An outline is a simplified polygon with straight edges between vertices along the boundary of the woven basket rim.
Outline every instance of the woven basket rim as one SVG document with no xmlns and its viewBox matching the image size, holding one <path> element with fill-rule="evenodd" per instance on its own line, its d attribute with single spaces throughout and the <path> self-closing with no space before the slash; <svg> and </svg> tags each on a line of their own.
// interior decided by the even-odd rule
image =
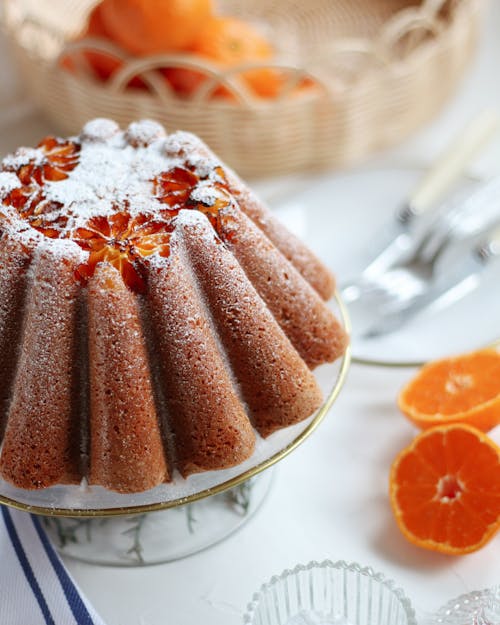
<svg viewBox="0 0 500 625">
<path fill-rule="evenodd" d="M 320 89 L 306 90 L 294 97 L 302 101 L 317 100 L 326 96 L 334 99 L 349 91 L 364 91 L 385 72 L 408 73 L 421 58 L 433 53 L 447 33 L 451 32 L 458 21 L 479 10 L 484 0 L 422 0 L 421 4 L 399 10 L 388 19 L 375 37 L 358 38 L 348 37 L 339 38 L 328 49 L 329 56 L 357 53 L 366 55 L 368 71 L 361 71 L 349 81 L 339 79 L 319 66 L 315 68 L 280 61 L 246 63 L 229 68 L 222 68 L 208 59 L 188 53 L 167 53 L 138 58 L 132 56 L 106 39 L 91 37 L 75 41 L 68 40 L 62 32 L 52 33 L 63 45 L 58 54 L 50 61 L 37 54 L 34 47 L 29 47 L 20 41 L 19 27 L 27 18 L 33 24 L 46 31 L 45 25 L 21 12 L 19 0 L 4 0 L 3 9 L 0 13 L 0 24 L 6 32 L 25 52 L 38 61 L 58 68 L 58 61 L 73 50 L 90 50 L 108 53 L 121 61 L 123 65 L 108 81 L 99 81 L 88 71 L 73 75 L 62 68 L 68 81 L 113 97 L 126 91 L 127 97 L 140 102 L 150 98 L 156 102 L 158 98 L 166 104 L 182 102 L 186 106 L 208 106 L 213 109 L 228 110 L 245 106 L 252 110 L 268 110 L 292 103 L 290 93 L 302 79 L 309 79 Z M 243 81 L 235 79 L 243 70 L 269 68 L 288 72 L 290 77 L 279 95 L 274 98 L 261 98 L 252 94 Z M 155 78 L 153 70 L 172 66 L 190 68 L 201 72 L 208 77 L 192 98 L 178 96 L 166 83 Z M 397 43 L 414 28 L 423 28 L 435 35 L 424 39 L 407 54 L 398 58 Z M 128 81 L 136 76 L 144 77 L 151 91 L 142 92 L 127 88 Z M 218 86 L 225 86 L 235 96 L 235 100 L 209 97 Z M 448 2 L 450 7 L 449 15 L 444 23 L 438 19 L 439 13 Z M 16 10 L 9 12 L 14 4 Z"/>
<path fill-rule="evenodd" d="M 384 45 L 394 45 L 402 52 L 389 60 L 377 57 L 367 72 L 346 84 L 332 78 L 336 65 L 324 67 L 332 72 L 326 78 L 318 71 L 316 87 L 308 89 L 297 88 L 288 98 L 248 98 L 241 90 L 239 99 L 183 97 L 167 90 L 137 89 L 117 90 L 116 86 L 60 67 L 54 62 L 65 41 L 78 37 L 79 26 L 84 23 L 90 0 L 70 0 L 75 12 L 72 22 L 63 23 L 59 13 L 43 14 L 43 21 L 54 22 L 60 33 L 58 40 L 32 23 L 23 23 L 25 11 L 14 10 L 14 5 L 32 6 L 35 13 L 52 0 L 5 0 L 10 11 L 4 22 L 8 40 L 25 78 L 28 91 L 59 132 L 75 135 L 90 118 L 111 117 L 123 126 L 139 118 L 156 119 L 171 131 L 182 129 L 197 134 L 226 162 L 245 177 L 264 177 L 302 171 L 314 171 L 354 165 L 375 152 L 399 142 L 435 115 L 455 90 L 476 48 L 485 0 L 449 0 L 440 18 L 444 25 L 432 36 L 421 30 L 411 34 L 398 44 L 394 42 L 401 25 L 409 23 L 408 11 L 392 12 L 402 21 L 385 20 L 390 0 L 380 0 L 380 14 L 368 18 L 376 21 L 359 26 L 375 40 L 385 36 Z M 316 32 L 314 23 L 296 20 L 298 30 L 290 36 L 291 49 L 282 39 L 284 53 L 290 50 L 290 58 L 304 59 L 300 54 L 321 49 L 332 40 L 332 28 L 345 32 L 343 21 L 325 23 L 312 46 L 307 45 Z M 372 49 L 358 39 L 348 38 L 341 41 L 347 50 L 367 55 Z M 428 0 L 417 6 L 418 10 L 438 11 L 446 0 Z M 288 22 L 281 24 L 278 16 L 270 14 L 277 30 L 287 36 Z M 345 60 L 346 71 L 358 68 L 358 58 L 354 56 Z M 330 0 L 314 0 L 319 8 L 330 10 Z M 347 0 L 339 0 L 339 6 L 351 10 Z M 361 6 L 371 7 L 370 0 L 359 0 Z M 349 27 L 356 26 L 357 14 L 353 14 Z M 300 76 L 300 70 L 294 67 L 290 76 Z M 165 83 L 160 72 L 149 71 Z M 54 0 L 61 8 L 67 0 Z M 409 0 L 399 0 L 399 9 Z M 233 0 L 240 2 L 245 10 L 245 0 Z"/>
</svg>

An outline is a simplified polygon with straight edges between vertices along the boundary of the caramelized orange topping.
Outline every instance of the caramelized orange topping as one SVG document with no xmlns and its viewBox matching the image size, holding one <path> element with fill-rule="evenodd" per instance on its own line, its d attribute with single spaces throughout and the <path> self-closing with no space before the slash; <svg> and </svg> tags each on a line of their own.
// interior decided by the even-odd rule
<svg viewBox="0 0 500 625">
<path fill-rule="evenodd" d="M 191 194 L 199 182 L 199 177 L 194 173 L 182 167 L 176 167 L 168 171 L 162 173 L 154 179 L 153 183 L 154 193 L 157 199 L 162 203 L 166 204 L 176 211 L 178 211 L 179 207 L 185 205 L 188 201 Z"/>
<path fill-rule="evenodd" d="M 52 137 L 46 137 L 38 146 L 44 153 L 42 159 L 23 165 L 16 173 L 23 186 L 15 189 L 5 198 L 4 203 L 11 206 L 33 227 L 49 238 L 57 238 L 64 236 L 62 232 L 67 223 L 67 217 L 58 213 L 63 206 L 59 203 L 47 200 L 43 192 L 43 187 L 46 181 L 59 181 L 68 178 L 69 172 L 77 166 L 79 159 L 80 146 L 72 141 L 59 139 Z"/>
<path fill-rule="evenodd" d="M 150 221 L 147 217 L 140 215 L 132 218 L 128 212 L 119 212 L 109 217 L 97 217 L 90 219 L 87 228 L 78 228 L 74 234 L 74 240 L 83 249 L 90 253 L 88 261 L 77 268 L 77 278 L 85 280 L 92 276 L 98 263 L 106 261 L 120 271 L 126 284 L 134 290 L 141 292 L 145 290 L 145 282 L 143 270 L 140 260 L 156 252 L 165 257 L 169 255 L 169 242 L 172 230 L 172 226 L 164 222 Z"/>
<path fill-rule="evenodd" d="M 82 280 L 86 280 L 94 274 L 97 264 L 104 261 L 108 262 L 120 271 L 126 284 L 135 291 L 144 292 L 146 286 L 144 268 L 142 259 L 157 252 L 161 257 L 168 257 L 170 250 L 170 238 L 174 228 L 173 219 L 181 209 L 196 209 L 206 214 L 216 231 L 221 232 L 221 209 L 229 205 L 232 199 L 223 182 L 217 182 L 210 186 L 219 190 L 219 197 L 213 198 L 210 203 L 196 200 L 191 197 L 201 179 L 193 172 L 180 166 L 160 174 L 153 181 L 153 190 L 157 200 L 168 207 L 159 212 L 160 219 L 152 220 L 145 215 L 132 217 L 127 211 L 119 212 L 110 217 L 96 217 L 91 219 L 86 228 L 78 228 L 73 235 L 74 240 L 83 249 L 90 252 L 88 261 L 77 268 L 77 277 Z M 218 175 L 221 180 L 222 170 Z"/>
<path fill-rule="evenodd" d="M 38 146 L 43 150 L 43 157 L 34 159 L 15 172 L 22 185 L 9 193 L 4 201 L 35 229 L 49 238 L 69 238 L 90 254 L 86 262 L 79 265 L 75 273 L 76 279 L 86 282 L 94 273 L 99 262 L 107 262 L 119 270 L 125 283 L 133 290 L 143 293 L 146 287 L 144 259 L 154 253 L 167 258 L 170 251 L 170 238 L 174 229 L 174 219 L 182 209 L 192 209 L 204 213 L 217 233 L 222 237 L 223 226 L 232 218 L 228 215 L 221 215 L 221 210 L 234 203 L 223 169 L 216 166 L 202 175 L 192 165 L 177 166 L 161 173 L 152 180 L 152 195 L 164 208 L 156 208 L 153 216 L 144 212 L 137 214 L 127 201 L 116 204 L 112 215 L 90 217 L 84 225 L 72 226 L 69 219 L 72 215 L 61 203 L 47 199 L 44 193 L 44 182 L 65 180 L 78 164 L 80 148 L 78 144 L 49 137 Z"/>
<path fill-rule="evenodd" d="M 231 204 L 233 200 L 228 188 L 225 174 L 221 167 L 215 168 L 216 179 L 210 183 L 208 196 L 204 199 L 202 193 L 197 197 L 193 197 L 193 192 L 199 188 L 199 184 L 203 179 L 190 170 L 179 166 L 159 175 L 153 180 L 155 196 L 158 200 L 169 207 L 160 213 L 167 219 L 172 218 L 182 209 L 195 209 L 205 214 L 218 234 L 221 235 L 221 216 L 220 211 Z"/>
<path fill-rule="evenodd" d="M 18 176 L 23 184 L 29 184 L 33 178 L 40 184 L 46 181 L 57 181 L 62 180 L 68 177 L 68 173 L 77 166 L 79 159 L 80 145 L 70 140 L 63 140 L 53 137 L 47 137 L 36 146 L 42 149 L 46 156 L 40 164 L 30 164 L 25 166 L 18 172 Z"/>
</svg>

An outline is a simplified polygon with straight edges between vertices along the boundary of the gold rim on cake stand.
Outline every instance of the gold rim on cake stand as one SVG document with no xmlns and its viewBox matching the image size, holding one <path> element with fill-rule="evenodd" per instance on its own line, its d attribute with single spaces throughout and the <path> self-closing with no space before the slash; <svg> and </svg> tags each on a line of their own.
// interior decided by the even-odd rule
<svg viewBox="0 0 500 625">
<path fill-rule="evenodd" d="M 0 503 L 16 509 L 43 516 L 62 517 L 109 517 L 138 514 L 158 511 L 177 507 L 196 502 L 210 496 L 216 495 L 235 487 L 273 466 L 292 452 L 314 432 L 323 420 L 335 402 L 344 384 L 351 360 L 351 348 L 349 344 L 341 360 L 340 366 L 334 386 L 315 416 L 305 429 L 290 443 L 270 457 L 251 468 L 234 477 L 214 486 L 181 498 L 150 504 L 104 508 L 96 508 L 78 509 L 30 505 L 0 494 Z M 350 329 L 350 322 L 347 309 L 339 295 L 335 292 L 334 299 L 337 306 L 340 319 L 345 330 L 349 335 Z"/>
</svg>

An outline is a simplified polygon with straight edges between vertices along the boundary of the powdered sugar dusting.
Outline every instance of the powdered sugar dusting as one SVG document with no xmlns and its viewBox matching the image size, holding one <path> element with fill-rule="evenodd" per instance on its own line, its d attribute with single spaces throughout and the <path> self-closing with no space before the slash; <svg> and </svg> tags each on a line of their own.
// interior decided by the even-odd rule
<svg viewBox="0 0 500 625">
<path fill-rule="evenodd" d="M 17 149 L 15 153 L 4 158 L 2 162 L 2 169 L 13 172 L 30 163 L 39 164 L 43 161 L 43 151 L 36 148 L 21 147 Z"/>
<path fill-rule="evenodd" d="M 206 243 L 211 244 L 218 238 L 217 234 L 211 225 L 207 217 L 202 213 L 198 211 L 186 210 L 181 210 L 175 219 L 175 228 L 171 242 L 171 247 L 172 251 L 176 247 L 183 236 L 186 228 L 196 231 L 197 235 Z M 165 266 L 165 263 L 161 263 L 159 255 L 155 255 L 149 258 L 156 261 L 155 266 L 158 267 Z"/>
<path fill-rule="evenodd" d="M 164 148 L 166 154 L 172 156 L 179 155 L 184 156 L 190 153 L 200 153 L 204 146 L 203 142 L 194 134 L 184 131 L 178 131 L 169 135 L 165 141 Z"/>
<path fill-rule="evenodd" d="M 205 227 L 208 221 L 205 215 L 204 216 L 201 212 L 188 210 L 181 210 L 178 215 L 176 219 L 176 224 L 186 226 Z"/>
<path fill-rule="evenodd" d="M 20 182 L 17 176 L 12 172 L 5 171 L 0 173 L 0 199 L 2 199 L 9 193 L 14 189 L 20 187 Z"/>
<path fill-rule="evenodd" d="M 28 204 L 35 198 L 37 203 L 36 216 L 43 215 L 44 224 L 57 224 L 59 238 L 75 238 L 75 231 L 86 227 L 93 218 L 108 217 L 125 210 L 132 218 L 139 215 L 155 220 L 166 210 L 165 201 L 155 193 L 155 179 L 163 173 L 178 168 L 186 168 L 196 176 L 197 182 L 192 184 L 191 204 L 199 202 L 209 207 L 222 198 L 221 192 L 212 185 L 225 183 L 220 164 L 215 158 L 206 158 L 200 148 L 203 144 L 191 133 L 178 132 L 166 138 L 162 125 L 147 119 L 132 124 L 122 133 L 114 121 L 106 119 L 94 119 L 86 124 L 79 137 L 70 139 L 78 149 L 68 157 L 70 165 L 60 179 L 44 179 L 42 185 L 32 177 L 24 187 L 26 194 L 30 194 Z M 42 148 L 20 148 L 16 153 L 3 159 L 0 175 L 0 192 L 4 198 L 14 189 L 24 186 L 15 173 L 24 165 L 44 167 L 53 163 Z M 25 216 L 23 207 L 19 211 L 24 223 L 33 223 L 32 215 Z M 46 236 L 55 239 L 53 232 Z"/>
<path fill-rule="evenodd" d="M 191 199 L 196 202 L 198 202 L 206 206 L 214 206 L 218 200 L 224 200 L 230 203 L 232 199 L 231 196 L 220 188 L 213 186 L 212 182 L 208 180 L 200 183 L 191 193 Z"/>
<path fill-rule="evenodd" d="M 328 285 L 332 282 L 322 278 L 326 271 L 311 253 L 274 220 L 233 172 L 219 161 L 206 145 L 192 133 L 179 131 L 168 136 L 157 122 L 146 120 L 132 124 L 123 133 L 112 120 L 96 119 L 87 123 L 79 136 L 65 140 L 48 137 L 36 148 L 21 148 L 3 160 L 0 169 L 0 214 L 1 227 L 25 242 L 56 246 L 59 254 L 69 253 L 74 242 L 82 249 L 86 259 L 85 266 L 78 270 L 78 278 L 85 281 L 92 276 L 97 264 L 105 260 L 129 275 L 128 287 L 135 289 L 130 276 L 135 273 L 138 282 L 146 258 L 164 265 L 169 253 L 169 240 L 178 224 L 186 224 L 190 218 L 184 216 L 175 221 L 180 210 L 205 213 L 212 233 L 224 241 L 235 234 L 236 224 L 231 224 L 230 212 L 239 208 L 252 219 L 319 292 L 329 294 L 330 290 L 317 283 L 316 275 Z M 200 223 L 194 216 L 191 223 Z"/>
<path fill-rule="evenodd" d="M 41 235 L 41 239 L 39 241 L 39 248 L 41 251 L 45 251 L 58 258 L 62 258 L 71 259 L 76 264 L 85 262 L 88 254 L 81 249 L 74 241 L 67 239 L 50 239 Z"/>
<path fill-rule="evenodd" d="M 104 118 L 97 118 L 87 122 L 83 128 L 81 135 L 82 141 L 87 141 L 104 142 L 120 132 L 120 129 L 117 123 L 112 120 Z"/>
<path fill-rule="evenodd" d="M 126 209 L 131 215 L 148 214 L 152 216 L 162 208 L 161 204 L 153 195 L 152 180 L 174 164 L 166 160 L 155 145 L 137 148 L 123 142 L 122 134 L 109 141 L 96 144 L 82 143 L 79 164 L 65 180 L 45 183 L 45 196 L 48 201 L 62 204 L 65 214 L 69 217 L 66 229 L 72 231 L 85 226 L 91 218 L 112 215 L 121 209 Z"/>
<path fill-rule="evenodd" d="M 140 120 L 142 121 L 130 123 L 125 135 L 128 142 L 135 147 L 144 147 L 149 145 L 158 139 L 165 136 L 165 131 L 162 125 L 152 120 Z"/>
</svg>

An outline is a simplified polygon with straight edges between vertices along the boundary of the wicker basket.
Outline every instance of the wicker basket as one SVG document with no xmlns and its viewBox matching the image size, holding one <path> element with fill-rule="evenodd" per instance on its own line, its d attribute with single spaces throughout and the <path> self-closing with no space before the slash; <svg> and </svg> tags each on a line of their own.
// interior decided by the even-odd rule
<svg viewBox="0 0 500 625">
<path fill-rule="evenodd" d="M 241 174 L 250 177 L 352 164 L 381 148 L 396 143 L 433 116 L 452 93 L 471 56 L 478 33 L 482 0 L 308 0 L 227 0 L 229 13 L 265 23 L 278 47 L 275 63 L 289 78 L 283 94 L 274 100 L 254 98 L 236 78 L 242 67 L 225 72 L 198 57 L 167 55 L 137 59 L 127 57 L 108 42 L 92 39 L 70 43 L 81 30 L 92 4 L 92 0 L 4 0 L 4 25 L 31 94 L 60 131 L 75 133 L 87 119 L 98 116 L 111 117 L 124 124 L 141 117 L 156 118 L 170 130 L 183 129 L 195 132 Z M 60 67 L 61 51 L 76 53 L 95 48 L 121 57 L 123 65 L 106 84 L 96 80 L 82 62 L 76 75 Z M 194 68 L 209 76 L 193 98 L 184 100 L 170 90 L 156 69 L 175 66 Z M 213 97 L 214 90 L 223 83 L 236 95 L 230 101 Z M 150 90 L 127 88 L 132 77 L 141 76 Z M 295 87 L 307 76 L 312 87 L 300 90 Z"/>
</svg>

